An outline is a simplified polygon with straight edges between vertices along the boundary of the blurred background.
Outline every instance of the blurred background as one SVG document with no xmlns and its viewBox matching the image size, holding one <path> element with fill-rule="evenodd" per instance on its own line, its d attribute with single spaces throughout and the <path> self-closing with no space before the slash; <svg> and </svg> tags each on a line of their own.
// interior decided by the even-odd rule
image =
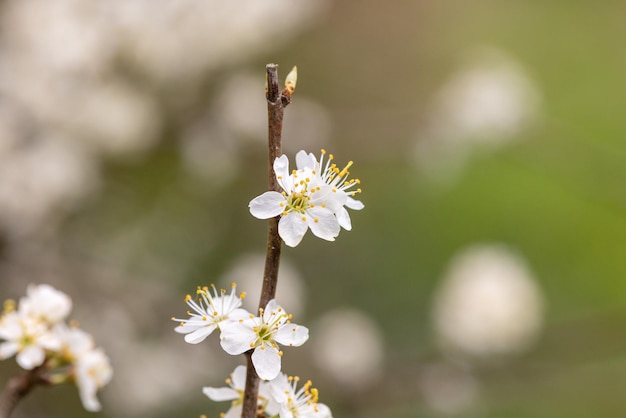
<svg viewBox="0 0 626 418">
<path fill-rule="evenodd" d="M 219 386 L 242 358 L 227 356 L 213 337 L 194 347 L 175 334 L 169 317 L 185 315 L 184 296 L 198 285 L 238 283 L 253 310 L 261 280 L 267 225 L 248 214 L 247 203 L 266 189 L 265 63 L 279 63 L 281 79 L 298 64 L 298 87 L 292 103 L 286 110 L 283 151 L 291 157 L 302 147 L 317 154 L 322 147 L 335 154 L 338 165 L 354 159 L 353 176 L 361 180 L 365 210 L 352 213 L 353 229 L 329 244 L 308 234 L 299 248 L 284 248 L 277 298 L 312 335 L 301 349 L 285 350 L 283 371 L 312 379 L 322 398 L 339 418 L 486 417 L 624 417 L 626 405 L 623 389 L 626 383 L 626 171 L 626 72 L 624 2 L 426 1 L 299 1 L 5 0 L 0 3 L 0 299 L 21 297 L 29 283 L 49 283 L 72 296 L 73 316 L 104 348 L 114 365 L 114 380 L 99 394 L 105 408 L 98 414 L 84 412 L 74 387 L 37 388 L 16 410 L 14 417 L 215 417 L 230 405 L 213 403 L 200 392 L 203 386 Z M 13 358 L 0 363 L 0 384 L 19 369 Z"/>
</svg>

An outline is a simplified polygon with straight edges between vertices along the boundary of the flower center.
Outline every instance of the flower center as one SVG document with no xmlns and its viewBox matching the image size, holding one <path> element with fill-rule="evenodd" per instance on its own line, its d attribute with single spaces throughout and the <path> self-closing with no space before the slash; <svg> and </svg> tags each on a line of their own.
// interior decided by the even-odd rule
<svg viewBox="0 0 626 418">
<path fill-rule="evenodd" d="M 309 203 L 309 199 L 306 193 L 306 188 L 305 191 L 298 193 L 292 193 L 288 198 L 286 206 L 286 212 L 294 211 L 302 214 L 310 207 Z"/>
</svg>

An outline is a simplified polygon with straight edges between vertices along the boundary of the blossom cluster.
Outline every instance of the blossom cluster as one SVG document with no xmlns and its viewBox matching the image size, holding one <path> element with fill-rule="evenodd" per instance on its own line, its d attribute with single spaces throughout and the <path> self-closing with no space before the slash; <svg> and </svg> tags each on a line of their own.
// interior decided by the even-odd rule
<svg viewBox="0 0 626 418">
<path fill-rule="evenodd" d="M 271 381 L 262 380 L 259 385 L 259 392 L 257 400 L 257 414 L 261 417 L 271 417 L 290 418 L 294 417 L 305 418 L 333 418 L 327 405 L 318 402 L 318 390 L 312 387 L 311 381 L 306 382 L 298 389 L 299 378 L 281 373 Z M 226 382 L 228 386 L 220 388 L 208 387 L 203 387 L 203 393 L 214 401 L 231 401 L 231 408 L 224 414 L 220 416 L 224 418 L 239 418 L 241 414 L 246 375 L 246 366 L 237 366 Z"/>
<path fill-rule="evenodd" d="M 332 418 L 329 407 L 317 402 L 318 398 L 317 390 L 308 382 L 299 390 L 295 387 L 299 379 L 288 377 L 281 372 L 281 358 L 283 354 L 279 345 L 292 346 L 300 346 L 308 340 L 309 334 L 307 328 L 290 322 L 292 317 L 273 299 L 256 316 L 241 308 L 245 292 L 237 296 L 234 282 L 229 293 L 223 289 L 217 290 L 216 286 L 206 287 L 198 287 L 195 298 L 190 295 L 186 296 L 185 301 L 190 308 L 187 319 L 171 318 L 180 323 L 174 330 L 185 335 L 185 341 L 192 344 L 200 343 L 216 330 L 220 332 L 220 345 L 228 354 L 237 355 L 253 350 L 251 357 L 254 368 L 261 379 L 258 400 L 259 413 L 271 417 L 277 416 L 281 418 L 306 417 Z M 240 417 L 243 393 L 245 389 L 246 366 L 238 366 L 227 381 L 229 387 L 223 388 L 204 387 L 203 392 L 214 401 L 232 401 L 232 408 L 223 416 L 227 418 Z"/>
<path fill-rule="evenodd" d="M 15 356 L 17 363 L 26 370 L 41 368 L 41 375 L 49 384 L 54 384 L 72 381 L 77 385 L 83 406 L 90 411 L 97 411 L 102 408 L 96 396 L 97 391 L 112 379 L 112 369 L 107 356 L 100 348 L 96 347 L 92 336 L 79 328 L 76 323 L 65 323 L 72 307 L 72 302 L 68 295 L 46 284 L 28 286 L 26 296 L 21 298 L 18 304 L 11 300 L 5 300 L 0 322 L 0 361 Z"/>
<path fill-rule="evenodd" d="M 202 341 L 215 331 L 219 329 L 221 346 L 228 354 L 237 355 L 251 352 L 252 364 L 260 380 L 258 392 L 256 416 L 268 418 L 333 418 L 330 409 L 325 405 L 318 402 L 318 393 L 309 380 L 298 389 L 299 378 L 288 376 L 281 372 L 281 358 L 283 354 L 279 345 L 300 346 L 308 340 L 309 332 L 307 328 L 290 322 L 292 318 L 273 298 L 255 316 L 241 308 L 245 292 L 238 297 L 234 282 L 230 293 L 211 287 L 198 287 L 195 298 L 188 294 L 184 300 L 190 308 L 187 319 L 171 318 L 180 323 L 174 330 L 185 335 L 185 342 L 196 344 Z M 301 150 L 296 155 L 296 169 L 290 171 L 288 156 L 282 155 L 273 161 L 273 170 L 282 192 L 270 190 L 253 199 L 249 204 L 250 213 L 258 219 L 278 218 L 278 233 L 287 246 L 295 247 L 300 243 L 308 230 L 318 237 L 333 242 L 341 229 L 352 230 L 351 220 L 347 209 L 359 210 L 364 208 L 364 204 L 353 197 L 361 192 L 359 179 L 349 179 L 352 160 L 343 169 L 337 168 L 332 154 L 324 161 L 327 152 L 323 149 L 319 160 L 312 154 Z M 227 380 L 228 387 L 222 388 L 204 387 L 203 392 L 214 401 L 232 401 L 232 407 L 222 417 L 235 418 L 242 415 L 247 368 L 239 365 Z"/>
<path fill-rule="evenodd" d="M 352 197 L 361 192 L 359 179 L 349 179 L 349 169 L 354 162 L 350 161 L 342 170 L 333 162 L 334 157 L 331 153 L 324 163 L 326 151 L 322 150 L 319 161 L 313 154 L 301 150 L 296 155 L 296 169 L 290 172 L 288 156 L 283 155 L 275 159 L 273 166 L 277 181 L 283 192 L 268 191 L 253 199 L 249 204 L 250 213 L 257 218 L 266 220 L 280 215 L 278 230 L 280 236 L 288 246 L 293 247 L 298 245 L 309 228 L 317 237 L 330 241 L 334 241 L 341 229 L 351 230 L 351 220 L 347 208 L 357 210 L 364 209 L 363 203 Z"/>
<path fill-rule="evenodd" d="M 180 323 L 174 330 L 185 335 L 185 341 L 192 344 L 200 343 L 216 330 L 220 331 L 221 346 L 228 354 L 238 355 L 253 349 L 252 361 L 259 377 L 265 380 L 271 380 L 277 377 L 281 370 L 281 358 L 283 354 L 278 345 L 299 346 L 308 340 L 308 328 L 290 322 L 291 318 L 275 300 L 271 300 L 264 309 L 260 309 L 258 317 L 241 308 L 245 292 L 238 297 L 236 293 L 236 286 L 233 282 L 230 294 L 222 289 L 218 291 L 215 285 L 211 287 L 212 293 L 208 287 L 199 287 L 196 291 L 197 299 L 188 294 L 184 300 L 192 310 L 188 311 L 189 318 L 185 319 L 171 318 Z"/>
</svg>

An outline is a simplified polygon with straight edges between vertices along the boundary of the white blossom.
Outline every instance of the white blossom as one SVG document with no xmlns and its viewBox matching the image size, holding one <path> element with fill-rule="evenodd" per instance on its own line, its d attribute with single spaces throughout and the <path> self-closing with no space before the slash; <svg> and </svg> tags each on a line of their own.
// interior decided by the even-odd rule
<svg viewBox="0 0 626 418">
<path fill-rule="evenodd" d="M 346 195 L 324 181 L 317 171 L 307 167 L 289 172 L 289 161 L 287 156 L 283 155 L 275 159 L 273 166 L 277 181 L 284 192 L 270 191 L 266 192 L 252 200 L 249 204 L 249 208 L 252 215 L 260 219 L 269 219 L 280 215 L 278 230 L 280 236 L 288 246 L 295 247 L 300 243 L 306 232 L 310 228 L 313 234 L 322 239 L 333 241 L 340 231 L 340 225 L 335 213 L 339 212 L 346 202 Z"/>
<path fill-rule="evenodd" d="M 271 380 L 280 374 L 282 353 L 279 349 L 278 343 L 290 346 L 299 346 L 308 340 L 308 328 L 291 323 L 290 317 L 274 299 L 267 304 L 266 309 L 260 309 L 260 317 L 251 316 L 249 318 L 231 322 L 221 332 L 221 346 L 228 353 L 232 355 L 239 355 L 253 348 L 252 362 L 260 379 Z"/>
<path fill-rule="evenodd" d="M 30 284 L 27 289 L 27 296 L 20 299 L 19 306 L 19 311 L 27 316 L 44 321 L 51 325 L 55 324 L 66 319 L 70 312 L 72 307 L 72 302 L 69 296 L 47 284 L 36 285 Z"/>
<path fill-rule="evenodd" d="M 218 291 L 212 284 L 213 295 L 209 292 L 209 288 L 205 286 L 197 289 L 198 301 L 194 300 L 191 295 L 187 295 L 185 299 L 186 303 L 191 307 L 194 312 L 188 311 L 190 319 L 182 319 L 172 318 L 172 320 L 180 322 L 180 325 L 175 328 L 175 331 L 185 335 L 185 342 L 192 344 L 196 344 L 201 342 L 225 321 L 248 317 L 250 314 L 246 310 L 239 308 L 242 304 L 242 300 L 245 296 L 245 292 L 238 297 L 236 294 L 236 286 L 233 282 L 231 285 L 231 293 L 227 295 L 225 290 L 221 289 L 218 295 Z"/>
<path fill-rule="evenodd" d="M 360 179 L 349 179 L 349 169 L 353 165 L 353 161 L 349 161 L 343 169 L 339 169 L 336 164 L 332 162 L 335 157 L 330 153 L 324 165 L 324 158 L 326 151 L 322 148 L 319 162 L 312 153 L 307 154 L 303 149 L 296 154 L 296 162 L 298 169 L 310 169 L 320 174 L 321 177 L 324 182 L 334 188 L 337 192 L 345 194 L 345 203 L 334 213 L 341 227 L 347 230 L 351 230 L 351 219 L 345 207 L 355 210 L 360 210 L 364 208 L 364 204 L 360 201 L 353 198 L 356 194 L 361 192 L 361 188 L 356 188 L 360 183 Z"/>
<path fill-rule="evenodd" d="M 46 358 L 46 350 L 58 350 L 61 346 L 59 337 L 51 332 L 48 326 L 43 322 L 37 319 L 19 312 L 20 311 L 9 311 L 4 313 L 0 319 L 0 340 L 6 340 L 0 344 L 0 359 L 3 360 L 15 355 L 18 364 L 27 371 L 43 364 Z"/>
<path fill-rule="evenodd" d="M 246 376 L 247 370 L 246 366 L 237 366 L 226 382 L 228 386 L 219 388 L 209 387 L 203 387 L 203 393 L 213 401 L 231 401 L 231 408 L 221 417 L 225 418 L 237 418 L 241 417 L 243 399 L 245 388 Z M 276 415 L 279 409 L 277 404 L 272 396 L 270 387 L 267 381 L 261 380 L 259 383 L 258 402 L 258 412 L 263 411 L 272 416 Z"/>
<path fill-rule="evenodd" d="M 93 349 L 82 354 L 77 360 L 75 366 L 75 380 L 78 387 L 81 401 L 85 409 L 89 411 L 100 411 L 101 405 L 96 396 L 97 391 L 107 384 L 111 380 L 113 372 L 108 358 L 101 349 Z"/>
<path fill-rule="evenodd" d="M 309 379 L 303 386 L 298 389 L 297 385 L 299 381 L 298 377 L 287 376 L 281 373 L 280 375 L 270 382 L 274 399 L 279 403 L 280 407 L 279 414 L 280 418 L 332 418 L 331 412 L 327 405 L 318 402 L 319 395 L 317 389 L 312 387 L 312 383 Z"/>
</svg>

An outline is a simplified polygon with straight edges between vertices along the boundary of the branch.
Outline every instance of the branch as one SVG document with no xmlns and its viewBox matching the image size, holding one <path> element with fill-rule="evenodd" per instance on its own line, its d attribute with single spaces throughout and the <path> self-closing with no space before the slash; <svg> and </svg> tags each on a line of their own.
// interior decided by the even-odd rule
<svg viewBox="0 0 626 418">
<path fill-rule="evenodd" d="M 269 155 L 268 186 L 270 191 L 281 192 L 273 167 L 275 159 L 281 155 L 282 131 L 284 108 L 290 103 L 293 88 L 286 88 L 280 91 L 278 81 L 278 64 L 267 64 L 266 68 L 267 76 L 267 90 L 266 94 L 268 110 L 268 141 Z M 278 223 L 280 215 L 269 220 L 268 235 L 266 251 L 266 258 L 261 295 L 260 294 L 259 308 L 264 308 L 270 300 L 275 299 L 282 241 L 278 232 Z M 246 352 L 247 368 L 246 385 L 242 408 L 242 418 L 256 418 L 259 378 L 253 366 L 251 359 L 252 351 Z"/>
<path fill-rule="evenodd" d="M 0 396 L 0 418 L 8 418 L 21 399 L 25 397 L 37 384 L 48 385 L 49 381 L 45 378 L 44 373 L 47 369 L 45 364 L 30 370 L 28 370 L 10 378 L 4 390 Z"/>
</svg>

